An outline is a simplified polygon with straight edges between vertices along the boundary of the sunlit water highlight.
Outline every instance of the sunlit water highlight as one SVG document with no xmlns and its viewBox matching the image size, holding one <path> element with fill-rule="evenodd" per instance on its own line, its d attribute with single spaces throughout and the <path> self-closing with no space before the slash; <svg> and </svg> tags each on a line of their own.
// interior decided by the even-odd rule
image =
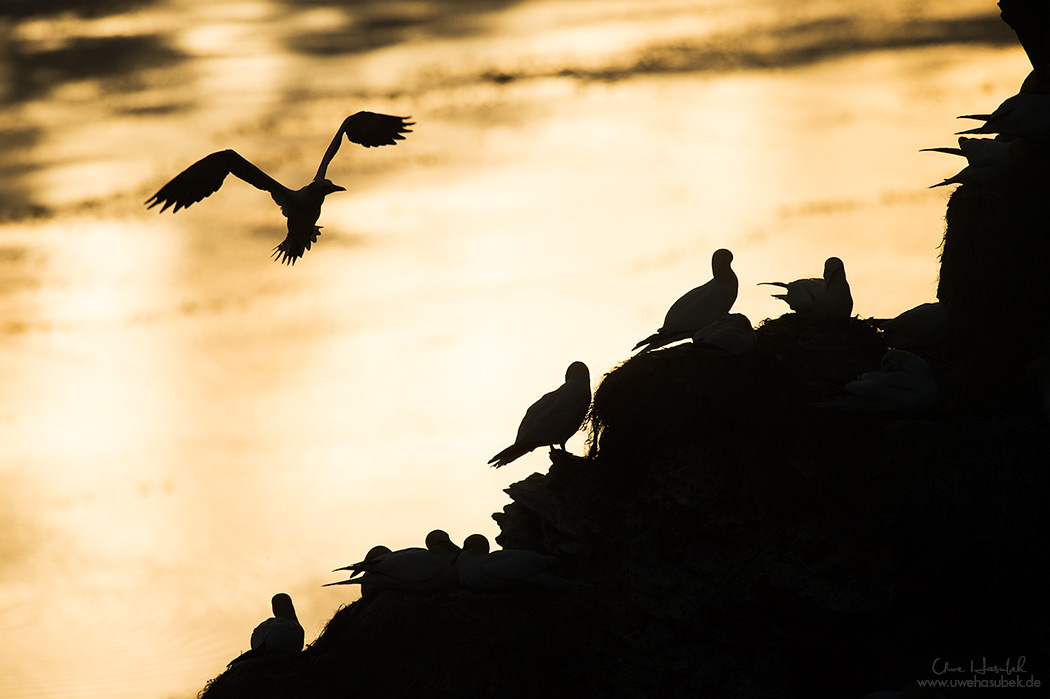
<svg viewBox="0 0 1050 699">
<path fill-rule="evenodd" d="M 987 110 L 1015 91 L 1027 68 L 1020 49 L 960 44 L 843 53 L 774 69 L 640 68 L 638 58 L 661 46 L 823 18 L 892 23 L 908 16 L 893 2 L 851 16 L 832 6 L 800 4 L 787 15 L 768 3 L 617 2 L 525 3 L 489 13 L 428 15 L 428 4 L 390 5 L 412 29 L 396 42 L 357 52 L 332 51 L 342 32 L 357 38 L 367 13 L 268 2 L 212 3 L 178 0 L 99 20 L 36 19 L 7 30 L 36 51 L 87 36 L 158 33 L 188 59 L 148 62 L 116 79 L 71 78 L 9 103 L 0 120 L 12 164 L 4 172 L 6 220 L 0 227 L 0 381 L 6 398 L 0 410 L 0 620 L 0 697 L 190 697 L 241 650 L 276 590 L 291 593 L 310 640 L 352 590 L 320 586 L 374 544 L 419 545 L 428 529 L 497 534 L 489 515 L 507 503 L 501 488 L 547 466 L 542 450 L 496 472 L 484 462 L 510 442 L 525 407 L 558 383 L 571 360 L 587 361 L 596 382 L 658 325 L 672 300 L 710 277 L 710 252 L 729 246 L 742 284 L 736 308 L 757 322 L 786 310 L 756 282 L 818 275 L 828 255 L 844 258 L 859 315 L 887 316 L 933 298 L 946 191 L 926 189 L 961 166 L 950 157 L 917 150 L 952 143 L 956 114 Z M 175 173 L 206 153 L 231 146 L 291 187 L 305 184 L 341 118 L 362 108 L 415 116 L 417 129 L 397 148 L 341 150 L 329 174 L 349 190 L 325 203 L 320 243 L 294 269 L 274 264 L 267 255 L 283 236 L 283 221 L 267 196 L 231 179 L 217 195 L 176 216 L 145 211 L 141 203 Z M 995 13 L 993 3 L 930 5 L 929 17 Z M 323 47 L 311 53 L 287 50 L 297 42 Z"/>
</svg>

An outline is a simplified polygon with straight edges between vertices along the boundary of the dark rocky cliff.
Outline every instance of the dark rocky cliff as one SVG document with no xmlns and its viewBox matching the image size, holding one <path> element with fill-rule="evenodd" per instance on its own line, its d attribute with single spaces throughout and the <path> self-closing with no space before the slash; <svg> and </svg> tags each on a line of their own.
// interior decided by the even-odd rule
<svg viewBox="0 0 1050 699">
<path fill-rule="evenodd" d="M 688 343 L 635 356 L 605 376 L 593 397 L 590 450 L 586 458 L 553 451 L 551 468 L 509 487 L 510 503 L 497 515 L 500 545 L 556 555 L 564 576 L 585 583 L 575 588 L 477 593 L 465 590 L 419 594 L 384 591 L 338 610 L 316 642 L 293 658 L 235 665 L 202 690 L 202 699 L 390 697 L 837 697 L 845 699 L 936 677 L 935 660 L 948 679 L 1039 680 L 1040 690 L 1014 690 L 1009 696 L 1040 696 L 1050 679 L 1050 426 L 1025 375 L 1029 362 L 1050 352 L 1050 192 L 1047 145 L 1034 142 L 1006 179 L 961 185 L 949 200 L 938 297 L 948 308 L 950 327 L 941 344 L 921 351 L 943 389 L 939 408 L 921 415 L 844 411 L 815 405 L 844 395 L 846 381 L 878 367 L 887 341 L 871 320 L 812 323 L 790 314 L 760 325 L 758 349 L 743 357 Z M 1045 2 L 1003 0 L 1003 17 L 1015 28 L 1038 73 L 1045 78 L 1050 15 Z M 948 673 L 943 662 L 959 667 L 1011 664 L 1012 672 Z M 943 689 L 945 697 L 1000 696 L 1002 689 Z"/>
<path fill-rule="evenodd" d="M 1050 427 L 1023 381 L 1025 366 L 1048 347 L 1045 320 L 996 311 L 1011 300 L 966 302 L 967 280 L 987 272 L 960 241 L 991 225 L 972 198 L 1004 196 L 963 188 L 950 201 L 940 294 L 957 302 L 954 329 L 945 345 L 923 352 L 943 385 L 941 407 L 925 416 L 875 415 L 817 407 L 814 403 L 842 396 L 845 382 L 877 367 L 886 347 L 881 333 L 866 319 L 808 324 L 791 313 L 760 326 L 758 350 L 740 358 L 688 343 L 633 357 L 604 377 L 593 398 L 590 452 L 585 458 L 554 452 L 548 474 L 534 474 L 507 489 L 512 501 L 496 517 L 502 546 L 556 554 L 565 576 L 588 584 L 569 590 L 525 589 L 495 593 L 461 591 L 415 594 L 386 591 L 338 610 L 318 639 L 294 659 L 233 667 L 202 690 L 203 699 L 254 697 L 696 697 L 859 697 L 875 689 L 900 689 L 913 680 L 931 678 L 935 659 L 999 661 L 1026 656 L 1024 674 L 1047 682 L 1050 561 L 1045 547 L 1050 528 Z M 1014 223 L 1014 235 L 1038 241 L 981 257 L 985 265 L 1043 270 L 1047 264 L 1045 215 L 1026 198 L 1030 216 Z M 1036 296 L 1042 278 L 1011 281 Z M 961 690 L 946 696 L 985 696 L 981 690 Z M 986 337 L 997 332 L 1011 339 L 1005 346 Z M 1024 302 L 1042 310 L 1045 295 Z M 988 283 L 986 293 L 1003 294 L 997 283 Z"/>
</svg>

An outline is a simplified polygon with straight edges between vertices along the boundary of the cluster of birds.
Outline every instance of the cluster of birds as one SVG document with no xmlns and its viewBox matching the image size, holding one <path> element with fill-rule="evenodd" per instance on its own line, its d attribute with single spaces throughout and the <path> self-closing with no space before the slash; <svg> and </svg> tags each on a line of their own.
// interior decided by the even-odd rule
<svg viewBox="0 0 1050 699">
<path fill-rule="evenodd" d="M 867 373 L 844 386 L 850 397 L 824 405 L 828 407 L 875 411 L 924 411 L 935 407 L 939 392 L 931 368 L 919 357 L 902 349 L 933 344 L 944 332 L 948 315 L 940 303 L 919 306 L 881 324 L 895 350 L 884 357 L 881 371 Z M 738 296 L 739 281 L 732 267 L 733 253 L 721 248 L 712 254 L 712 279 L 684 294 L 671 305 L 660 328 L 633 347 L 643 353 L 684 339 L 734 355 L 745 355 L 757 348 L 758 338 L 752 323 L 744 314 L 730 312 Z M 576 361 L 569 366 L 563 384 L 531 404 L 520 424 L 514 443 L 491 458 L 489 463 L 498 468 L 541 446 L 566 448 L 565 443 L 582 427 L 591 403 L 589 371 L 585 363 Z M 815 321 L 845 320 L 852 316 L 853 301 L 843 262 L 837 256 L 826 259 L 822 277 L 801 279 L 790 282 L 759 282 L 784 289 L 773 296 L 784 301 L 799 317 Z"/>
<path fill-rule="evenodd" d="M 288 189 L 232 149 L 213 153 L 192 164 L 146 201 L 147 207 L 177 212 L 215 193 L 230 173 L 270 195 L 287 219 L 287 236 L 272 252 L 277 261 L 293 265 L 317 241 L 321 228 L 316 225 L 325 196 L 345 189 L 326 178 L 327 171 L 344 138 L 365 147 L 396 145 L 414 124 L 409 118 L 362 111 L 345 118 L 330 143 L 311 182 L 297 190 Z M 479 534 L 470 535 L 460 548 L 440 529 L 427 536 L 424 547 L 393 551 L 381 545 L 374 548 L 359 562 L 336 570 L 352 570 L 352 577 L 329 585 L 359 584 L 365 598 L 380 590 L 421 591 L 462 587 L 481 592 L 511 587 L 575 585 L 552 572 L 556 558 L 525 550 L 490 551 L 488 539 Z M 684 339 L 734 355 L 745 355 L 757 348 L 757 333 L 746 315 L 731 312 L 740 286 L 732 267 L 733 253 L 721 248 L 712 254 L 712 279 L 684 294 L 670 306 L 659 329 L 633 347 L 643 353 Z M 521 421 L 514 442 L 488 460 L 495 467 L 501 467 L 542 446 L 566 450 L 566 442 L 582 428 L 592 402 L 589 368 L 576 360 L 567 367 L 564 383 L 532 404 Z M 931 369 L 921 358 L 900 348 L 886 353 L 880 371 L 868 372 L 844 387 L 850 396 L 827 404 L 841 409 L 926 411 L 936 405 L 937 389 Z M 760 282 L 782 288 L 774 297 L 785 301 L 796 315 L 816 322 L 851 318 L 853 302 L 843 263 L 837 256 L 826 260 L 822 277 L 785 282 Z M 272 597 L 273 617 L 260 624 L 251 635 L 251 649 L 231 662 L 231 666 L 255 657 L 299 653 L 305 639 L 290 597 L 282 592 Z M 898 347 L 914 342 L 944 315 L 938 304 L 925 304 L 883 324 L 884 332 L 895 335 Z M 1002 129 L 995 114 L 988 117 L 984 128 Z"/>
<path fill-rule="evenodd" d="M 465 539 L 462 547 L 456 545 L 444 530 L 433 530 L 426 536 L 424 548 L 414 547 L 393 551 L 382 545 L 371 549 L 362 561 L 332 571 L 349 570 L 353 573 L 349 579 L 330 583 L 325 586 L 360 584 L 363 597 L 368 597 L 381 590 L 420 592 L 463 587 L 478 592 L 486 592 L 522 587 L 567 587 L 577 585 L 552 571 L 557 561 L 556 557 L 521 549 L 503 549 L 491 552 L 488 539 L 482 534 L 472 534 Z"/>
<path fill-rule="evenodd" d="M 395 550 L 375 545 L 361 561 L 335 569 L 351 571 L 350 578 L 325 585 L 359 585 L 366 599 L 384 590 L 417 592 L 460 589 L 484 592 L 529 586 L 570 587 L 583 584 L 567 580 L 554 572 L 557 558 L 527 550 L 491 550 L 487 538 L 477 533 L 467 537 L 460 548 L 442 529 L 428 533 L 424 546 Z M 317 240 L 321 228 L 316 225 L 325 196 L 345 189 L 326 178 L 327 169 L 344 139 L 366 147 L 395 145 L 414 124 L 408 118 L 363 111 L 345 118 L 327 149 L 312 181 L 298 190 L 290 190 L 231 149 L 213 153 L 186 168 L 145 203 L 178 212 L 216 192 L 229 173 L 270 194 L 287 220 L 287 236 L 272 252 L 277 261 L 293 265 Z M 959 132 L 958 147 L 923 149 L 965 157 L 967 165 L 955 175 L 933 186 L 971 184 L 1002 190 L 1040 166 L 1050 146 L 1050 81 L 1042 44 L 1028 42 L 1007 15 L 1025 8 L 1003 8 L 1037 68 L 1030 73 L 1017 93 L 990 113 L 959 116 L 982 122 L 978 127 Z M 878 324 L 889 347 L 877 371 L 866 372 L 843 386 L 847 395 L 817 406 L 871 412 L 925 413 L 937 407 L 940 390 L 928 362 L 908 350 L 936 346 L 944 340 L 948 324 L 948 309 L 941 303 L 925 303 Z M 684 339 L 737 356 L 752 352 L 759 344 L 754 327 L 745 314 L 731 313 L 739 288 L 731 251 L 721 248 L 712 254 L 712 279 L 684 294 L 671 305 L 657 331 L 634 345 L 643 353 Z M 513 444 L 488 460 L 499 468 L 542 446 L 566 450 L 566 442 L 582 428 L 591 404 L 590 372 L 585 363 L 577 361 L 567 367 L 564 383 L 532 404 L 521 421 Z M 816 321 L 846 320 L 852 316 L 853 302 L 842 259 L 828 257 L 821 277 L 785 282 L 759 282 L 784 289 L 773 296 L 784 301 L 801 318 Z M 295 655 L 303 649 L 304 633 L 289 595 L 279 592 L 272 599 L 273 616 L 257 626 L 251 636 L 251 649 L 230 662 L 230 666 L 255 658 Z M 1031 363 L 1028 376 L 1042 391 L 1042 409 L 1050 421 L 1050 357 Z"/>
<path fill-rule="evenodd" d="M 334 569 L 352 571 L 350 578 L 324 585 L 360 585 L 363 599 L 385 590 L 420 592 L 465 588 L 479 593 L 526 586 L 569 587 L 583 584 L 565 579 L 553 571 L 558 559 L 529 550 L 505 549 L 491 552 L 488 539 L 480 534 L 469 535 L 460 548 L 443 529 L 429 532 L 423 546 L 393 551 L 382 545 L 371 548 L 362 561 Z M 867 372 L 844 386 L 848 396 L 819 406 L 871 411 L 924 412 L 935 408 L 940 393 L 932 370 L 922 358 L 899 347 L 921 347 L 935 344 L 943 337 L 947 321 L 946 309 L 939 303 L 927 303 L 880 324 L 892 348 L 884 355 L 879 371 Z M 738 292 L 738 279 L 731 267 L 733 254 L 721 248 L 712 255 L 712 280 L 683 294 L 669 309 L 660 329 L 634 346 L 643 352 L 685 339 L 735 355 L 748 353 L 757 346 L 757 335 L 746 315 L 730 313 Z M 563 384 L 531 405 L 520 423 L 515 442 L 488 461 L 498 468 L 539 447 L 566 449 L 566 442 L 582 427 L 591 403 L 590 373 L 585 363 L 577 361 L 568 366 Z M 853 303 L 842 260 L 833 256 L 825 262 L 823 277 L 784 282 L 760 282 L 785 289 L 774 297 L 784 300 L 799 317 L 822 321 L 851 318 Z M 288 594 L 280 593 L 272 597 L 273 617 L 261 623 L 251 634 L 251 649 L 232 661 L 229 666 L 254 658 L 295 654 L 303 649 L 304 636 Z"/>
<path fill-rule="evenodd" d="M 488 539 L 482 534 L 472 534 L 465 539 L 462 547 L 456 545 L 444 530 L 433 530 L 425 537 L 425 547 L 412 547 L 394 551 L 382 545 L 371 548 L 362 561 L 335 569 L 352 571 L 351 578 L 325 585 L 360 585 L 362 598 L 369 598 L 383 590 L 410 592 L 448 591 L 463 588 L 477 592 L 489 592 L 524 587 L 569 588 L 583 585 L 560 576 L 553 569 L 557 562 L 555 557 L 520 549 L 503 549 L 491 552 Z M 230 662 L 229 667 L 251 660 L 269 660 L 297 655 L 304 647 L 304 630 L 297 618 L 291 598 L 285 593 L 277 593 L 272 599 L 273 616 L 259 624 L 251 634 L 250 649 Z"/>
<path fill-rule="evenodd" d="M 954 184 L 973 184 L 992 190 L 1004 190 L 1035 173 L 1046 169 L 1046 156 L 1050 149 L 1050 86 L 1041 71 L 1033 70 L 1022 83 L 1018 93 L 1005 100 L 992 113 L 962 115 L 957 118 L 983 121 L 978 127 L 958 132 L 958 146 L 922 149 L 965 157 L 967 165 L 957 173 L 932 187 Z M 994 138 L 972 137 L 990 135 Z"/>
</svg>

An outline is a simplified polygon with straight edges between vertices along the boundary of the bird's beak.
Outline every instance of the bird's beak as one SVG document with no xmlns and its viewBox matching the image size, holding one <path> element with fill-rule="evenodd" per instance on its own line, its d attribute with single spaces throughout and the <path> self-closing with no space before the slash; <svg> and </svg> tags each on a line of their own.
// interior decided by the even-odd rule
<svg viewBox="0 0 1050 699">
<path fill-rule="evenodd" d="M 340 191 L 346 191 L 346 188 L 342 187 L 343 186 L 335 185 L 334 182 L 332 186 L 332 190 L 333 192 Z"/>
</svg>

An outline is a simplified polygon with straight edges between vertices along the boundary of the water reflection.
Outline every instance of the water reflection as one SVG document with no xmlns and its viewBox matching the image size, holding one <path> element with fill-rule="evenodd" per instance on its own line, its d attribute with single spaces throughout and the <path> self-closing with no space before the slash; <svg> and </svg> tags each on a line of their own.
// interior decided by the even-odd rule
<svg viewBox="0 0 1050 699">
<path fill-rule="evenodd" d="M 309 642 L 347 592 L 322 586 L 332 568 L 360 558 L 375 542 L 401 549 L 438 526 L 459 540 L 470 532 L 497 533 L 488 515 L 506 504 L 501 489 L 547 462 L 539 451 L 495 472 L 484 462 L 512 439 L 523 409 L 577 358 L 598 378 L 655 328 L 673 299 L 709 277 L 712 250 L 731 247 L 741 284 L 736 309 L 756 321 L 784 310 L 757 281 L 815 275 L 831 254 L 846 261 L 857 313 L 888 317 L 932 298 L 946 193 L 925 188 L 949 174 L 943 160 L 918 149 L 950 143 L 956 114 L 972 113 L 1017 91 L 1027 60 L 998 25 L 992 3 L 885 3 L 857 9 L 767 2 L 213 3 L 174 0 L 132 6 L 122 3 L 92 19 L 62 15 L 6 16 L 5 105 L 0 124 L 6 164 L 0 171 L 0 380 L 6 399 L 0 409 L 0 525 L 0 636 L 20 639 L 0 651 L 0 695 L 7 697 L 190 697 L 241 649 L 275 591 L 291 593 Z M 316 250 L 292 270 L 273 263 L 266 252 L 284 232 L 265 193 L 228 181 L 221 196 L 173 217 L 146 212 L 142 202 L 171 176 L 204 154 L 232 146 L 281 181 L 307 180 L 337 123 L 359 108 L 415 117 L 412 139 L 394 148 L 340 153 L 329 175 L 349 190 L 327 200 Z"/>
</svg>

